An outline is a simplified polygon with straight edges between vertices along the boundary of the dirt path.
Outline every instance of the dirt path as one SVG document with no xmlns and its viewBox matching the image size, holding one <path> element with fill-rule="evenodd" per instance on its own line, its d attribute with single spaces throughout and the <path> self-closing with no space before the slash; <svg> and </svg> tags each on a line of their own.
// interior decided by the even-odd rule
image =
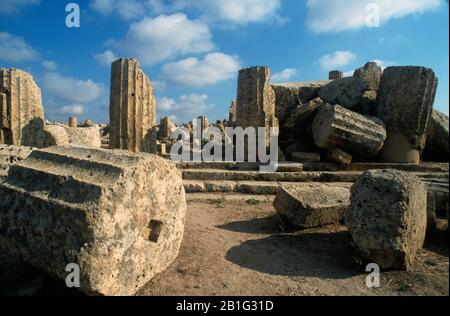
<svg viewBox="0 0 450 316">
<path fill-rule="evenodd" d="M 354 265 L 350 259 L 349 234 L 344 227 L 330 227 L 320 230 L 313 230 L 290 234 L 282 234 L 278 226 L 278 220 L 271 204 L 227 202 L 219 201 L 201 202 L 193 202 L 189 204 L 185 237 L 179 257 L 171 267 L 151 281 L 140 291 L 139 295 L 314 295 L 448 295 L 449 281 L 448 243 L 436 242 L 427 245 L 428 249 L 421 251 L 416 271 L 411 273 L 401 272 L 390 272 L 382 274 L 381 289 L 370 290 L 365 285 L 366 276 L 361 267 Z"/>
<path fill-rule="evenodd" d="M 320 230 L 310 230 L 299 233 L 285 234 L 280 232 L 274 209 L 270 203 L 212 200 L 208 202 L 189 202 L 185 236 L 179 257 L 166 271 L 157 276 L 139 291 L 138 295 L 243 295 L 247 296 L 266 295 L 449 295 L 449 274 L 448 235 L 427 243 L 426 248 L 419 255 L 419 264 L 414 272 L 389 272 L 382 275 L 381 288 L 372 290 L 365 286 L 365 274 L 361 267 L 354 265 L 350 259 L 349 234 L 344 227 L 330 227 Z M 0 295 L 75 295 L 79 293 L 71 290 L 11 258 L 0 254 Z"/>
</svg>

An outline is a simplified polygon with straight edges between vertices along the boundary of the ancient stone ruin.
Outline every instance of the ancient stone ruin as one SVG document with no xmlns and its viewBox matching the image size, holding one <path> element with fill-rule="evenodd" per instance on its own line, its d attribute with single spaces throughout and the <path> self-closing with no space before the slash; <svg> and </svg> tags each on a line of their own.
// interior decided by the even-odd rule
<svg viewBox="0 0 450 316">
<path fill-rule="evenodd" d="M 24 71 L 16 69 L 12 69 L 0 68 L 0 111 L 1 115 L 0 128 L 0 143 L 11 145 L 21 146 L 42 147 L 44 140 L 44 111 L 41 98 L 41 91 L 34 81 L 32 76 Z"/>
<path fill-rule="evenodd" d="M 153 128 L 156 127 L 156 100 L 154 95 L 154 91 L 149 78 L 141 69 L 137 60 L 133 59 L 120 59 L 112 63 L 111 78 L 110 105 L 110 138 L 109 143 L 111 149 L 121 149 L 130 150 L 136 152 L 143 152 L 156 153 L 156 136 Z"/>
<path fill-rule="evenodd" d="M 132 295 L 155 275 L 165 269 L 177 256 L 183 235 L 186 201 L 180 172 L 169 162 L 150 154 L 134 154 L 123 151 L 111 151 L 78 147 L 66 146 L 34 151 L 24 160 L 11 167 L 8 178 L 0 186 L 0 247 L 12 254 L 58 278 L 65 280 L 67 273 L 65 269 L 68 264 L 75 263 L 80 266 L 80 290 L 88 294 L 115 295 Z"/>
</svg>

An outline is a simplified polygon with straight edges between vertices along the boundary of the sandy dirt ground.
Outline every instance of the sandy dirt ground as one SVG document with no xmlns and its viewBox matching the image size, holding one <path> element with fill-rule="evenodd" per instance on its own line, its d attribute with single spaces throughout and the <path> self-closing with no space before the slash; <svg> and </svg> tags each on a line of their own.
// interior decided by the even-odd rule
<svg viewBox="0 0 450 316">
<path fill-rule="evenodd" d="M 279 220 L 271 204 L 254 201 L 225 201 L 218 198 L 202 202 L 189 202 L 185 236 L 178 258 L 167 270 L 157 276 L 139 291 L 136 295 L 174 295 L 255 296 L 278 295 L 312 296 L 325 295 L 449 295 L 449 264 L 448 233 L 441 232 L 428 239 L 424 249 L 419 253 L 417 266 L 413 272 L 383 272 L 381 279 L 381 287 L 377 289 L 370 289 L 365 286 L 366 274 L 363 268 L 353 263 L 351 259 L 350 235 L 343 226 L 289 233 L 283 233 L 279 226 Z M 68 289 L 59 283 L 5 255 L 0 255 L 0 295 L 75 295 L 79 293 Z"/>
</svg>

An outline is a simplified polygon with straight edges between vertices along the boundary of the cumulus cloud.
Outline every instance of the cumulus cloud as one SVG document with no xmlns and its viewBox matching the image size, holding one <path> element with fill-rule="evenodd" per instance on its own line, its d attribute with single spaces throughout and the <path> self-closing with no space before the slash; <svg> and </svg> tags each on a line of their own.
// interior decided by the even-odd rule
<svg viewBox="0 0 450 316">
<path fill-rule="evenodd" d="M 56 71 L 58 68 L 58 64 L 56 62 L 49 60 L 45 60 L 42 62 L 42 66 L 45 70 L 50 71 Z"/>
<path fill-rule="evenodd" d="M 93 101 L 100 97 L 105 91 L 104 85 L 96 83 L 91 80 L 85 80 L 69 77 L 65 77 L 56 72 L 50 72 L 52 73 L 47 73 L 43 76 L 41 84 L 43 95 L 47 98 L 63 104 L 81 104 Z"/>
<path fill-rule="evenodd" d="M 205 115 L 210 110 L 214 109 L 215 105 L 209 103 L 208 99 L 208 95 L 202 94 L 193 93 L 188 95 L 181 95 L 178 101 L 176 101 L 173 99 L 164 97 L 158 103 L 158 110 L 166 112 L 176 112 L 177 117 L 185 121 L 189 121 L 201 115 Z"/>
<path fill-rule="evenodd" d="M 281 0 L 228 0 L 224 1 L 198 0 L 179 0 L 175 1 L 153 0 L 91 0 L 90 7 L 103 15 L 109 15 L 116 13 L 122 18 L 126 20 L 135 19 L 139 19 L 146 15 L 163 14 L 170 14 L 181 10 L 192 9 L 199 13 L 203 19 L 210 21 L 220 21 L 229 22 L 233 24 L 244 25 L 251 23 L 256 23 L 274 20 L 279 22 L 285 20 L 279 14 L 281 7 Z"/>
<path fill-rule="evenodd" d="M 80 104 L 74 104 L 72 105 L 65 106 L 55 111 L 59 114 L 64 115 L 82 115 L 84 112 L 84 105 Z"/>
<path fill-rule="evenodd" d="M 379 6 L 380 18 L 381 23 L 385 23 L 390 20 L 413 14 L 418 14 L 438 8 L 445 1 L 441 0 L 398 0 L 394 1 L 390 0 L 307 0 L 307 7 L 308 8 L 307 21 L 308 27 L 313 31 L 318 33 L 325 32 L 337 32 L 358 29 L 367 26 L 366 21 L 371 10 L 367 10 L 369 4 L 376 4 Z"/>
<path fill-rule="evenodd" d="M 19 12 L 22 9 L 28 6 L 36 5 L 40 3 L 40 0 L 2 0 L 0 4 L 0 14 L 11 14 Z"/>
<path fill-rule="evenodd" d="M 38 59 L 38 54 L 25 40 L 25 39 L 6 32 L 0 32 L 0 60 L 8 62 L 19 62 L 32 61 Z"/>
<path fill-rule="evenodd" d="M 175 14 L 173 15 L 163 15 L 153 18 L 144 18 L 138 22 L 132 24 L 124 38 L 118 41 L 110 41 L 108 44 L 121 55 L 125 56 L 136 57 L 144 66 L 151 66 L 170 58 L 189 53 L 201 53 L 211 51 L 214 47 L 212 40 L 212 36 L 208 26 L 204 23 L 198 20 L 191 20 L 184 14 Z"/>
<path fill-rule="evenodd" d="M 290 80 L 297 75 L 297 69 L 293 68 L 287 68 L 280 72 L 274 73 L 271 78 L 273 82 L 285 82 Z"/>
<path fill-rule="evenodd" d="M 118 58 L 115 53 L 111 50 L 107 50 L 102 53 L 94 55 L 94 58 L 102 65 L 107 66 L 111 66 L 111 63 L 116 60 L 118 59 Z"/>
<path fill-rule="evenodd" d="M 350 51 L 337 51 L 331 54 L 327 54 L 323 56 L 319 59 L 319 63 L 323 70 L 329 71 L 332 70 L 336 70 L 340 68 L 348 65 L 355 61 L 357 59 L 357 55 L 354 53 Z"/>
<path fill-rule="evenodd" d="M 165 65 L 162 69 L 163 76 L 169 80 L 180 85 L 196 87 L 211 85 L 215 84 L 221 81 L 233 78 L 241 66 L 238 58 L 234 56 L 230 56 L 222 53 L 216 52 L 218 53 L 209 53 L 201 60 L 193 57 Z"/>
</svg>

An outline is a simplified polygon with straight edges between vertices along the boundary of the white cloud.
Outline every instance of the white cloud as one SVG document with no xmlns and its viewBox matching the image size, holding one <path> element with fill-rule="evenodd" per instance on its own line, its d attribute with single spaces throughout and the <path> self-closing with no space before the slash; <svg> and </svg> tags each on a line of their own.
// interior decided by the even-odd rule
<svg viewBox="0 0 450 316">
<path fill-rule="evenodd" d="M 215 84 L 221 81 L 233 78 L 241 67 L 240 64 L 239 59 L 236 57 L 217 52 L 208 54 L 201 60 L 193 57 L 165 65 L 162 69 L 163 76 L 171 81 L 181 85 L 197 87 Z"/>
<path fill-rule="evenodd" d="M 45 60 L 42 62 L 42 66 L 45 70 L 50 71 L 56 71 L 58 68 L 58 64 L 56 62 L 49 60 Z"/>
<path fill-rule="evenodd" d="M 229 22 L 233 24 L 243 25 L 274 20 L 281 23 L 285 18 L 280 17 L 279 12 L 281 8 L 281 0 L 228 0 L 224 1 L 218 0 L 178 0 L 174 1 L 154 0 L 91 0 L 90 7 L 94 10 L 106 16 L 116 13 L 122 18 L 126 20 L 137 19 L 154 14 L 170 14 L 188 9 L 193 9 L 201 14 L 203 19 L 210 21 L 220 21 Z"/>
<path fill-rule="evenodd" d="M 170 58 L 189 53 L 199 53 L 211 51 L 214 47 L 211 34 L 208 26 L 203 22 L 196 20 L 189 20 L 185 14 L 176 14 L 172 15 L 161 15 L 155 18 L 144 18 L 140 21 L 132 24 L 124 39 L 117 41 L 110 41 L 109 43 L 120 55 L 133 57 L 138 59 L 144 65 L 151 66 Z"/>
<path fill-rule="evenodd" d="M 267 21 L 273 19 L 278 20 L 282 20 L 278 13 L 281 7 L 281 0 L 232 0 L 222 1 L 200 0 L 190 2 L 205 14 L 210 19 L 230 22 L 234 24 L 245 25 L 251 23 L 255 23 Z"/>
<path fill-rule="evenodd" d="M 70 77 L 65 77 L 55 72 L 46 73 L 42 79 L 41 85 L 43 94 L 47 99 L 53 100 L 53 102 L 57 102 L 65 104 L 81 104 L 93 101 L 100 97 L 106 91 L 103 85 L 94 82 L 90 80 L 82 80 Z"/>
<path fill-rule="evenodd" d="M 64 115 L 82 115 L 84 112 L 84 105 L 80 104 L 74 104 L 72 105 L 65 106 L 55 111 L 59 114 Z"/>
<path fill-rule="evenodd" d="M 21 9 L 27 6 L 36 5 L 40 3 L 40 0 L 2 0 L 0 3 L 0 14 L 10 14 L 19 12 Z"/>
<path fill-rule="evenodd" d="M 279 82 L 285 82 L 291 80 L 291 78 L 292 78 L 297 75 L 297 69 L 293 68 L 287 68 L 280 72 L 276 73 L 273 74 L 271 80 L 276 83 Z"/>
<path fill-rule="evenodd" d="M 365 10 L 369 4 L 378 4 L 380 9 L 380 17 L 381 23 L 385 23 L 390 20 L 403 17 L 412 14 L 418 14 L 438 8 L 443 2 L 443 0 L 346 0 L 307 0 L 307 6 L 308 10 L 307 23 L 311 30 L 318 33 L 325 32 L 338 32 L 347 30 L 358 29 L 362 27 L 366 27 L 366 22 L 369 12 Z"/>
<path fill-rule="evenodd" d="M 215 105 L 209 103 L 207 94 L 200 94 L 194 93 L 187 95 L 181 95 L 177 103 L 174 99 L 168 98 L 162 98 L 158 103 L 158 111 L 160 110 L 166 112 L 176 112 L 176 115 L 179 119 L 183 119 L 184 121 L 188 121 L 192 120 L 201 115 L 207 114 L 210 110 L 214 109 Z"/>
<path fill-rule="evenodd" d="M 118 59 L 118 58 L 112 50 L 107 50 L 102 53 L 98 54 L 97 53 L 94 57 L 99 63 L 105 66 L 111 66 L 112 62 Z"/>
<path fill-rule="evenodd" d="M 38 59 L 38 53 L 22 38 L 6 32 L 0 32 L 0 60 L 8 62 L 17 62 L 32 61 Z"/>
<path fill-rule="evenodd" d="M 323 56 L 319 59 L 319 63 L 323 70 L 337 70 L 342 67 L 348 65 L 353 62 L 357 59 L 357 55 L 354 53 L 350 51 L 337 51 L 332 54 L 328 54 Z"/>
</svg>

